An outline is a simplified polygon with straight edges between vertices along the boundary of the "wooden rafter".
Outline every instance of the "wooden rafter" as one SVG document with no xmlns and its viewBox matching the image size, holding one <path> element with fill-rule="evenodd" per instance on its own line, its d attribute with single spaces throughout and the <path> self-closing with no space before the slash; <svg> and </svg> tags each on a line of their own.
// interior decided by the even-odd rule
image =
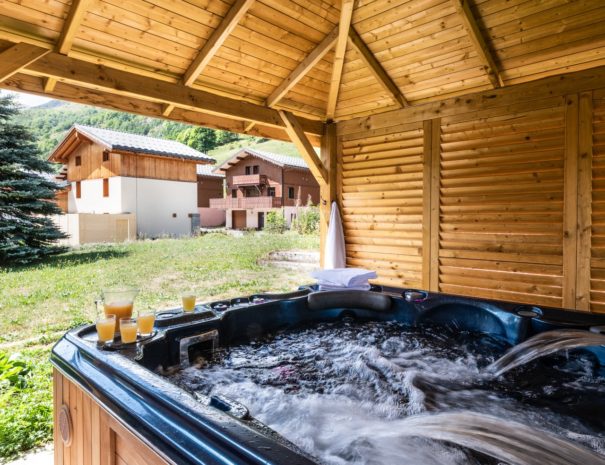
<svg viewBox="0 0 605 465">
<path fill-rule="evenodd" d="M 322 41 L 290 74 L 271 94 L 266 100 L 266 105 L 270 107 L 275 105 L 323 58 L 334 45 L 338 38 L 338 27 L 337 25 Z"/>
<path fill-rule="evenodd" d="M 290 138 L 300 152 L 316 180 L 322 185 L 328 184 L 328 173 L 322 162 L 313 147 L 309 140 L 306 136 L 297 118 L 290 112 L 280 110 L 279 113 L 286 127 L 286 130 Z"/>
<path fill-rule="evenodd" d="M 354 28 L 351 26 L 349 30 L 349 38 L 352 44 L 377 80 L 400 106 L 404 107 L 409 105 L 399 88 L 384 69 L 380 63 Z"/>
<path fill-rule="evenodd" d="M 179 84 L 167 82 L 80 60 L 53 52 L 49 53 L 46 49 L 35 47 L 46 55 L 22 70 L 22 72 L 43 77 L 49 77 L 86 88 L 105 91 L 113 94 L 141 99 L 162 104 L 171 104 L 186 109 L 237 119 L 242 119 L 274 127 L 284 128 L 285 124 L 276 110 L 252 103 L 221 96 L 200 90 L 188 88 Z M 301 119 L 305 132 L 320 135 L 323 130 L 323 124 L 319 121 Z"/>
<path fill-rule="evenodd" d="M 474 17 L 469 5 L 468 0 L 451 0 L 458 14 L 461 18 L 468 35 L 485 69 L 490 81 L 495 88 L 505 86 L 496 64 Z"/>
<path fill-rule="evenodd" d="M 246 125 L 244 129 L 244 133 L 248 133 L 256 124 L 257 123 L 253 121 L 246 124 Z"/>
<path fill-rule="evenodd" d="M 71 50 L 76 33 L 82 21 L 90 0 L 73 0 L 69 13 L 65 21 L 61 34 L 57 43 L 56 49 L 57 53 L 66 54 Z"/>
<path fill-rule="evenodd" d="M 0 53 L 0 82 L 1 82 L 24 69 L 24 68 L 50 52 L 49 50 L 25 43 L 20 43 L 15 45 Z"/>
<path fill-rule="evenodd" d="M 212 34 L 204 45 L 183 76 L 183 83 L 187 86 L 191 86 L 200 75 L 221 46 L 253 3 L 255 0 L 236 0 L 217 28 Z"/>
<path fill-rule="evenodd" d="M 170 115 L 173 111 L 175 109 L 175 105 L 173 104 L 163 104 L 162 107 L 162 115 L 166 117 L 170 116 Z"/>
<path fill-rule="evenodd" d="M 326 119 L 330 120 L 334 118 L 343 69 L 349 31 L 355 0 L 342 0 L 338 34 L 334 57 L 334 61 L 327 104 Z"/>
</svg>

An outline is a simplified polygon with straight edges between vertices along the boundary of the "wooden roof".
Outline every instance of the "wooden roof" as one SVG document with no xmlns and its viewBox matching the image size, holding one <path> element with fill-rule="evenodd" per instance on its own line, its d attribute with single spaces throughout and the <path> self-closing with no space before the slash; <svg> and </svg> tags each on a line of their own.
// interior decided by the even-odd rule
<svg viewBox="0 0 605 465">
<path fill-rule="evenodd" d="M 0 6 L 0 86 L 85 103 L 285 140 L 301 129 L 316 146 L 325 120 L 344 120 L 426 102 L 537 79 L 547 76 L 605 65 L 605 33 L 600 26 L 605 17 L 605 2 L 598 0 L 197 0 L 4 0 Z M 286 120 L 291 113 L 301 128 L 291 128 Z"/>
</svg>

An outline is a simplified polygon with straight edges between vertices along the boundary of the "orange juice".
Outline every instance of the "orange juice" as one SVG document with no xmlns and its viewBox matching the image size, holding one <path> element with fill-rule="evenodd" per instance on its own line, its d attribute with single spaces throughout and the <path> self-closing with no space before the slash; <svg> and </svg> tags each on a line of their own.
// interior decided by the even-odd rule
<svg viewBox="0 0 605 465">
<path fill-rule="evenodd" d="M 121 318 L 120 321 L 120 333 L 121 339 L 123 343 L 131 343 L 136 341 L 137 337 L 137 323 L 135 319 L 129 318 Z"/>
<path fill-rule="evenodd" d="M 133 305 L 133 301 L 118 301 L 114 302 L 104 302 L 104 309 L 105 315 L 110 315 L 112 314 L 116 316 L 116 320 L 119 321 L 120 318 L 130 318 L 132 315 Z"/>
<path fill-rule="evenodd" d="M 192 294 L 186 294 L 182 295 L 182 306 L 184 311 L 186 312 L 190 312 L 194 311 L 196 302 L 196 296 Z"/>
<path fill-rule="evenodd" d="M 155 319 L 155 313 L 144 313 L 139 315 L 137 319 L 138 330 L 141 335 L 148 335 L 152 333 Z"/>
<path fill-rule="evenodd" d="M 115 331 L 115 317 L 112 316 L 111 318 L 103 318 L 97 321 L 96 326 L 98 337 L 99 342 L 105 342 L 113 340 Z"/>
</svg>

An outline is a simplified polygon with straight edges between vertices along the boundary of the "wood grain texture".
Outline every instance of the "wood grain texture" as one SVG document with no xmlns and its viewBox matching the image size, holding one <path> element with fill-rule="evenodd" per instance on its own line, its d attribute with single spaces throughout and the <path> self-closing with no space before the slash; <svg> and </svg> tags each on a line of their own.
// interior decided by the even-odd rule
<svg viewBox="0 0 605 465">
<path fill-rule="evenodd" d="M 10 77 L 16 74 L 29 65 L 43 56 L 49 53 L 49 50 L 25 43 L 19 43 L 12 46 L 0 53 L 0 82 L 4 81 Z"/>
</svg>

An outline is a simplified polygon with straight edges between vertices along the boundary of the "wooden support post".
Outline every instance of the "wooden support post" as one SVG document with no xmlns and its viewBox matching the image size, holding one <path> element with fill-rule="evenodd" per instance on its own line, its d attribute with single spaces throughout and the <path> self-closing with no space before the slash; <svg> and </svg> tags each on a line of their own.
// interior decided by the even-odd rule
<svg viewBox="0 0 605 465">
<path fill-rule="evenodd" d="M 422 230 L 422 288 L 428 290 L 430 286 L 431 252 L 431 180 L 432 158 L 432 120 L 425 120 L 423 123 L 423 207 Z"/>
<path fill-rule="evenodd" d="M 431 129 L 429 134 L 430 138 L 430 174 L 429 178 L 430 190 L 430 242 L 429 277 L 429 285 L 428 289 L 435 292 L 439 291 L 439 276 L 440 214 L 440 180 L 441 126 L 441 119 L 438 118 L 430 120 Z"/>
<path fill-rule="evenodd" d="M 591 249 L 592 211 L 592 164 L 593 126 L 592 122 L 593 116 L 593 97 L 592 92 L 582 92 L 579 98 L 579 123 L 578 132 L 579 136 L 578 143 L 579 154 L 578 161 L 578 172 L 577 223 L 577 260 L 576 283 L 576 310 L 590 311 Z"/>
<path fill-rule="evenodd" d="M 296 146 L 309 168 L 311 172 L 320 185 L 320 186 L 328 184 L 328 174 L 326 169 L 304 132 L 297 118 L 292 114 L 288 112 L 279 110 L 279 113 L 286 126 L 286 130 L 292 141 Z"/>
<path fill-rule="evenodd" d="M 266 99 L 266 105 L 272 107 L 277 103 L 315 66 L 328 52 L 336 43 L 338 36 L 338 27 L 335 27 L 324 39 L 289 75 Z"/>
<path fill-rule="evenodd" d="M 562 293 L 562 307 L 567 308 L 575 308 L 576 304 L 577 244 L 577 235 L 578 179 L 578 95 L 574 94 L 565 97 L 565 152 L 563 224 L 563 270 Z"/>
<path fill-rule="evenodd" d="M 197 79 L 222 45 L 254 2 L 254 0 L 236 0 L 219 25 L 208 39 L 183 76 L 183 84 L 190 87 Z"/>
<path fill-rule="evenodd" d="M 328 183 L 320 185 L 320 261 L 322 268 L 324 264 L 324 256 L 325 242 L 327 234 L 331 212 L 331 203 L 336 200 L 336 188 L 337 184 L 336 173 L 337 148 L 336 127 L 336 123 L 330 123 L 325 125 L 325 131 L 321 143 L 321 153 L 320 151 L 321 160 L 328 173 Z"/>
<path fill-rule="evenodd" d="M 355 0 L 342 0 L 339 25 L 338 36 L 334 57 L 334 59 L 326 112 L 326 119 L 330 120 L 334 118 L 336 109 L 344 62 L 348 38 L 348 33 L 352 17 Z"/>
<path fill-rule="evenodd" d="M 50 52 L 49 50 L 25 43 L 18 43 L 0 53 L 0 82 L 1 82 L 16 74 L 24 68 Z"/>
</svg>

